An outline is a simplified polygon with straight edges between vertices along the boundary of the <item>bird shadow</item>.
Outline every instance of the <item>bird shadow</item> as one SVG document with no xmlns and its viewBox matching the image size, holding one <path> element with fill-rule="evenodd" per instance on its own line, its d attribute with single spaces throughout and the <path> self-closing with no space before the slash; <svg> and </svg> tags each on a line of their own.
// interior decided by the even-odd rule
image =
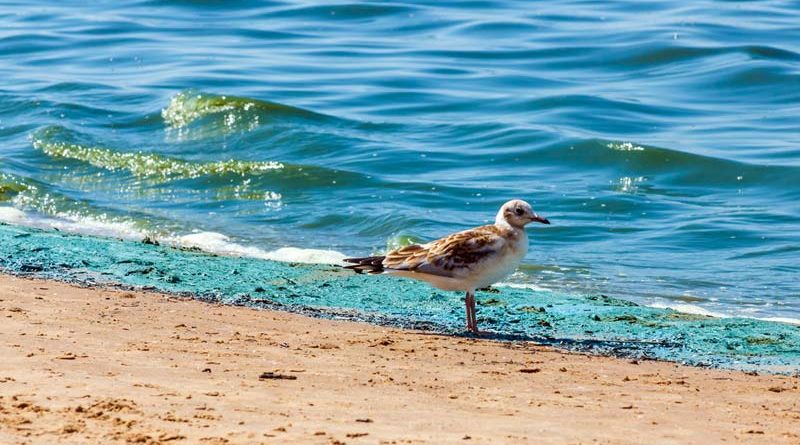
<svg viewBox="0 0 800 445">
<path fill-rule="evenodd" d="M 405 316 L 362 311 L 354 309 L 287 304 L 264 298 L 255 299 L 245 295 L 241 298 L 225 302 L 229 304 L 292 312 L 312 317 L 363 322 L 383 326 L 405 329 L 416 335 L 427 336 L 446 336 L 458 338 L 514 343 L 526 342 L 576 352 L 636 359 L 656 359 L 664 354 L 655 354 L 659 350 L 678 348 L 683 345 L 675 342 L 626 339 L 611 339 L 558 337 L 531 333 L 485 331 L 477 334 L 437 321 L 409 319 Z M 218 300 L 213 296 L 195 296 L 195 298 L 210 300 Z"/>
<path fill-rule="evenodd" d="M 446 330 L 440 331 L 435 330 L 418 332 L 418 335 L 424 335 L 439 336 L 443 335 L 455 337 L 504 342 L 528 342 L 540 345 L 587 352 L 620 353 L 615 355 L 635 355 L 639 356 L 649 349 L 656 348 L 680 348 L 680 343 L 665 341 L 632 340 L 626 339 L 622 340 L 600 339 L 582 339 L 519 333 L 507 333 L 488 331 L 478 333 L 466 332 L 450 332 Z M 623 354 L 627 350 L 630 354 Z"/>
</svg>

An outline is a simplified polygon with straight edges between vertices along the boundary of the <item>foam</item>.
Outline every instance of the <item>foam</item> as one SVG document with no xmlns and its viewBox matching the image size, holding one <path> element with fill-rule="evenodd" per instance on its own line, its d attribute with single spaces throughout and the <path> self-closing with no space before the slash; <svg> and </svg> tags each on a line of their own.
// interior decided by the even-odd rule
<svg viewBox="0 0 800 445">
<path fill-rule="evenodd" d="M 763 318 L 758 318 L 759 320 L 775 322 L 785 323 L 789 324 L 800 325 L 800 318 L 778 317 L 761 317 Z"/>
<path fill-rule="evenodd" d="M 267 251 L 257 247 L 247 246 L 233 242 L 228 236 L 215 232 L 198 232 L 181 236 L 164 238 L 162 241 L 175 247 L 196 248 L 206 252 L 228 256 L 248 257 L 283 262 L 291 262 L 311 264 L 340 264 L 346 256 L 339 252 L 331 250 L 309 249 L 290 247 L 284 247 L 271 251 Z"/>
<path fill-rule="evenodd" d="M 154 236 L 146 231 L 139 229 L 131 222 L 63 213 L 50 217 L 33 214 L 8 206 L 1 206 L 0 211 L 0 222 L 47 230 L 57 230 L 68 233 L 122 239 L 132 241 L 141 241 L 148 237 L 162 244 L 178 248 L 195 248 L 213 254 L 238 257 L 249 257 L 274 261 L 313 264 L 341 264 L 346 256 L 334 250 L 312 249 L 285 247 L 270 251 L 252 246 L 247 246 L 233 242 L 224 234 L 213 232 L 198 232 L 185 235 Z"/>
<path fill-rule="evenodd" d="M 719 318 L 732 318 L 736 317 L 783 323 L 800 325 L 800 318 L 782 317 L 764 317 L 740 314 L 733 314 L 711 311 L 700 306 L 686 303 L 676 303 L 654 302 L 646 306 L 659 309 L 670 309 L 681 313 Z"/>
<path fill-rule="evenodd" d="M 630 142 L 614 142 L 606 144 L 606 146 L 611 149 L 619 151 L 645 151 L 644 147 L 636 145 Z"/>
<path fill-rule="evenodd" d="M 146 233 L 136 228 L 131 222 L 117 221 L 105 218 L 94 218 L 80 215 L 65 213 L 59 213 L 51 217 L 44 216 L 28 213 L 13 207 L 0 207 L 0 221 L 5 223 L 30 227 L 46 230 L 58 230 L 63 232 L 86 235 L 119 238 L 127 240 L 141 240 L 145 238 Z"/>
<path fill-rule="evenodd" d="M 543 292 L 552 291 L 549 289 L 529 283 L 523 283 L 503 282 L 499 282 L 492 285 L 495 287 L 506 287 L 516 289 L 527 289 L 539 292 Z"/>
<path fill-rule="evenodd" d="M 25 220 L 27 215 L 22 211 L 12 207 L 0 207 L 0 221 L 10 224 L 21 224 Z"/>
<path fill-rule="evenodd" d="M 649 307 L 661 309 L 669 309 L 686 314 L 697 315 L 719 318 L 729 318 L 730 315 L 718 312 L 711 311 L 699 306 L 685 303 L 671 303 L 657 302 L 646 305 Z"/>
</svg>

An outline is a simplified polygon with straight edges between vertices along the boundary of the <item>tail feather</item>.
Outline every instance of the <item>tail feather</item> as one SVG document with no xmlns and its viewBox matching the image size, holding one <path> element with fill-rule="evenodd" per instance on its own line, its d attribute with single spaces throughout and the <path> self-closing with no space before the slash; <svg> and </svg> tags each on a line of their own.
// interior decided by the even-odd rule
<svg viewBox="0 0 800 445">
<path fill-rule="evenodd" d="M 352 270 L 358 273 L 380 274 L 384 271 L 383 262 L 386 256 L 370 256 L 372 257 L 352 258 L 347 258 L 343 260 L 354 265 L 344 266 L 344 268 Z"/>
</svg>

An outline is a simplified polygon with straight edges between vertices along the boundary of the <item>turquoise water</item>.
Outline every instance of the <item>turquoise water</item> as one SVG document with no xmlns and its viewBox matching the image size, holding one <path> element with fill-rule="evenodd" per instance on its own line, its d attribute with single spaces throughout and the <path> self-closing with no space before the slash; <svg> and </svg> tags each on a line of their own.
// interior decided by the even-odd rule
<svg viewBox="0 0 800 445">
<path fill-rule="evenodd" d="M 463 1 L 430 3 L 318 3 L 118 1 L 86 6 L 83 1 L 55 3 L 5 2 L 0 11 L 0 222 L 86 235 L 69 239 L 68 247 L 99 242 L 97 236 L 181 246 L 248 258 L 207 257 L 209 261 L 240 261 L 270 269 L 274 260 L 323 263 L 431 238 L 490 221 L 501 203 L 523 197 L 554 224 L 530 229 L 531 249 L 519 272 L 508 279 L 510 285 L 527 286 L 531 306 L 551 294 L 573 302 L 604 294 L 667 315 L 666 306 L 692 314 L 800 321 L 800 11 L 792 2 L 561 2 Z M 348 292 L 324 304 L 402 316 L 393 304 L 350 304 Z M 413 285 L 395 281 L 396 293 Z M 353 286 L 373 286 L 354 278 Z"/>
</svg>

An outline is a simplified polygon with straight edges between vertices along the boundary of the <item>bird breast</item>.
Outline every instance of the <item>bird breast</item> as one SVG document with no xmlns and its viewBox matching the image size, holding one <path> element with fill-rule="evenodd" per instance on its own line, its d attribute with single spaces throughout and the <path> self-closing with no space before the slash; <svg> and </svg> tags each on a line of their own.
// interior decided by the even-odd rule
<svg viewBox="0 0 800 445">
<path fill-rule="evenodd" d="M 515 271 L 526 254 L 528 249 L 528 238 L 524 230 L 514 236 L 509 241 L 497 255 L 489 261 L 484 263 L 481 271 L 476 274 L 475 281 L 475 288 L 482 288 L 487 287 L 506 277 Z"/>
</svg>

